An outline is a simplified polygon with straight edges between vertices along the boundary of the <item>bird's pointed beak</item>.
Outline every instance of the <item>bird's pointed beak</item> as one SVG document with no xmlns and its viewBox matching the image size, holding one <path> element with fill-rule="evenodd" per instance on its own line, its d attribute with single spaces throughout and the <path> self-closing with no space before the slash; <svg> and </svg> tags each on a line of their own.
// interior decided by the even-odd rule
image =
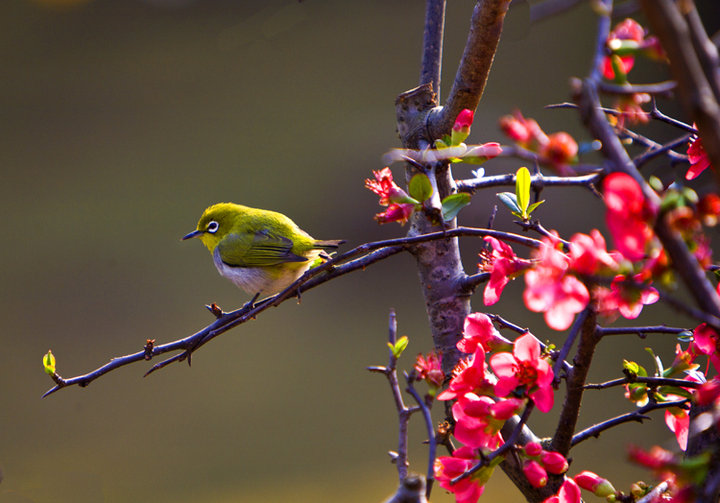
<svg viewBox="0 0 720 503">
<path fill-rule="evenodd" d="M 201 230 L 196 230 L 182 237 L 181 240 L 185 240 L 193 238 L 199 236 L 203 234 L 203 231 Z"/>
</svg>

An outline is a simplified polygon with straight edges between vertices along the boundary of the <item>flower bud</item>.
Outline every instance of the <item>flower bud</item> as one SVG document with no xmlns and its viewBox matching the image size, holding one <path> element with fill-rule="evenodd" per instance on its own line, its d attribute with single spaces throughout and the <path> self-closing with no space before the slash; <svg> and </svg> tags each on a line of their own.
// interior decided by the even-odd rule
<svg viewBox="0 0 720 503">
<path fill-rule="evenodd" d="M 590 471 L 584 471 L 574 477 L 575 482 L 582 488 L 587 490 L 600 497 L 606 497 L 615 494 L 616 490 L 609 481 Z"/>
<path fill-rule="evenodd" d="M 528 442 L 524 447 L 525 454 L 528 456 L 533 457 L 539 456 L 543 450 L 541 445 L 537 442 Z"/>
<path fill-rule="evenodd" d="M 452 128 L 451 139 L 451 145 L 458 145 L 464 141 L 469 135 L 474 116 L 474 111 L 467 109 L 463 109 L 458 115 Z"/>
<path fill-rule="evenodd" d="M 535 461 L 531 460 L 525 463 L 523 467 L 523 471 L 526 477 L 530 483 L 533 487 L 538 488 L 545 486 L 547 483 L 547 473 L 541 464 Z"/>
<path fill-rule="evenodd" d="M 566 472 L 569 467 L 566 458 L 557 452 L 544 451 L 541 457 L 541 462 L 548 472 L 559 475 Z"/>
</svg>

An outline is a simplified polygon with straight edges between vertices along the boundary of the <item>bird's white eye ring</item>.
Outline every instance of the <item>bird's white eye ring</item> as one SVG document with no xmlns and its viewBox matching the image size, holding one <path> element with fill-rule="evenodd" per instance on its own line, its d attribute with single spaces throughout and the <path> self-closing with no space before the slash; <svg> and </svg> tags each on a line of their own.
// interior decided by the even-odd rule
<svg viewBox="0 0 720 503">
<path fill-rule="evenodd" d="M 214 221 L 210 221 L 212 222 L 209 222 L 206 228 L 206 232 L 213 234 L 218 230 L 219 226 L 218 222 Z"/>
</svg>

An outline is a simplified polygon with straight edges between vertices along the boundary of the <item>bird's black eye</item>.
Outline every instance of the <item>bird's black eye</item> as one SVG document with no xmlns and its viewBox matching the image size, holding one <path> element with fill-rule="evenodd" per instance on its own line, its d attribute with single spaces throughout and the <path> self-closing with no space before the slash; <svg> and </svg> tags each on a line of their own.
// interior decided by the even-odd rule
<svg viewBox="0 0 720 503">
<path fill-rule="evenodd" d="M 212 222 L 209 222 L 206 228 L 206 231 L 212 234 L 213 234 L 218 230 L 219 226 L 218 222 L 214 221 L 210 221 Z"/>
</svg>

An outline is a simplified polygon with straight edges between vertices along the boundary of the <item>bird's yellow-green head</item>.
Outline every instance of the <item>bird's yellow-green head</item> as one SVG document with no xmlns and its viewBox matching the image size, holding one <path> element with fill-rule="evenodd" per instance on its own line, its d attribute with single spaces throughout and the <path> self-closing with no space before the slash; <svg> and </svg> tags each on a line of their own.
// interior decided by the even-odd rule
<svg viewBox="0 0 720 503">
<path fill-rule="evenodd" d="M 218 203 L 207 208 L 203 213 L 197 225 L 196 230 L 184 236 L 182 240 L 198 237 L 209 250 L 211 252 L 215 249 L 219 242 L 231 232 L 236 223 L 246 217 L 252 218 L 252 212 L 259 210 L 232 203 Z"/>
</svg>

